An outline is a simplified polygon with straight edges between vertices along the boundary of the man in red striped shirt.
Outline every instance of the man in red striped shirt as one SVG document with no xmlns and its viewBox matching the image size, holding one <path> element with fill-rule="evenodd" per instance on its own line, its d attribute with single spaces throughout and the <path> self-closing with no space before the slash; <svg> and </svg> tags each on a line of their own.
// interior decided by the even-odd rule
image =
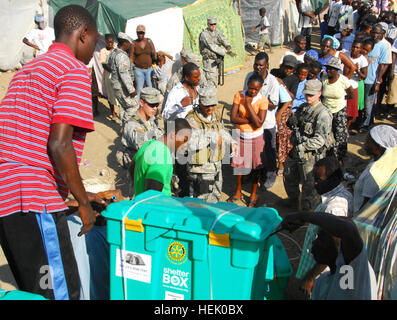
<svg viewBox="0 0 397 320">
<path fill-rule="evenodd" d="M 73 194 L 79 205 L 78 209 L 83 225 L 80 236 L 88 232 L 94 226 L 96 214 L 91 207 L 79 173 L 78 166 L 83 150 L 86 133 L 94 130 L 91 97 L 91 77 L 85 65 L 89 63 L 94 51 L 98 36 L 96 22 L 86 9 L 80 6 L 72 5 L 61 8 L 54 18 L 55 42 L 45 54 L 41 55 L 26 65 L 14 75 L 7 92 L 0 105 L 0 242 L 20 290 L 41 294 L 50 299 L 78 299 L 80 287 L 78 272 L 66 220 L 67 207 L 64 202 L 69 192 Z"/>
</svg>

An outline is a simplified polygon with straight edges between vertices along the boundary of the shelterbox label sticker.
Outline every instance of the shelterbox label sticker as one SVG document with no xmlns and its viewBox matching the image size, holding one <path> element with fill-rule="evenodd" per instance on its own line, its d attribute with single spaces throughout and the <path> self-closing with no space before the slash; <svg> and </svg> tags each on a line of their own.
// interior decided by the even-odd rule
<svg viewBox="0 0 397 320">
<path fill-rule="evenodd" d="M 173 292 L 165 291 L 165 300 L 184 300 L 184 295 L 182 294 L 175 293 Z"/>
<path fill-rule="evenodd" d="M 147 283 L 151 283 L 152 256 L 148 255 L 129 251 L 124 251 L 123 255 L 121 255 L 122 251 L 123 250 L 117 249 L 116 256 L 116 276 L 123 277 L 134 280 Z"/>
</svg>

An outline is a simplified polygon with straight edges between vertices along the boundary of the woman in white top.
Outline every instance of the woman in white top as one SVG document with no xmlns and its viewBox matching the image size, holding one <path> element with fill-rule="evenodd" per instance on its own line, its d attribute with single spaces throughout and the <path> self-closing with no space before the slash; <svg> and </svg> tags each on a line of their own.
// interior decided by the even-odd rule
<svg viewBox="0 0 397 320">
<path fill-rule="evenodd" d="M 354 98 L 347 101 L 347 115 L 348 119 L 347 124 L 347 129 L 350 133 L 350 125 L 354 122 L 356 117 L 358 117 L 358 109 L 359 99 L 365 99 L 363 94 L 359 96 L 358 90 L 359 82 L 364 80 L 367 76 L 368 66 L 368 61 L 366 57 L 362 55 L 363 43 L 359 38 L 353 41 L 350 53 L 348 54 L 350 58 L 355 65 L 356 69 L 350 80 L 351 85 L 354 91 Z"/>
</svg>

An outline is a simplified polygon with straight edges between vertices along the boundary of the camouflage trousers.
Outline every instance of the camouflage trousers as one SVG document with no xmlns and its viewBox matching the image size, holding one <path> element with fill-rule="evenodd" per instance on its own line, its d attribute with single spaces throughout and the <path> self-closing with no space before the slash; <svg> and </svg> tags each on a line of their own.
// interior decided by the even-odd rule
<svg viewBox="0 0 397 320">
<path fill-rule="evenodd" d="M 317 155 L 315 156 L 310 153 L 305 153 L 305 158 L 302 162 L 296 158 L 288 157 L 284 164 L 284 172 L 283 177 L 284 183 L 284 187 L 289 198 L 298 200 L 300 195 L 300 183 L 302 186 L 302 205 L 303 207 L 305 202 L 307 207 L 314 208 L 317 203 L 318 195 L 314 186 L 314 180 L 313 169 L 315 162 L 324 157 L 326 155 Z"/>
<path fill-rule="evenodd" d="M 218 83 L 218 68 L 215 64 L 215 60 L 211 59 L 205 59 L 207 60 L 203 60 L 203 70 L 206 83 L 209 87 L 209 85 L 213 86 L 217 89 Z"/>
<path fill-rule="evenodd" d="M 137 100 L 131 97 L 132 96 L 127 96 L 120 90 L 115 90 L 115 94 L 118 101 L 119 101 L 120 107 L 120 115 L 119 115 L 121 123 L 121 127 L 123 127 L 124 123 L 128 120 L 127 111 L 129 109 L 138 107 Z"/>
<path fill-rule="evenodd" d="M 206 173 L 199 173 L 200 169 L 200 166 L 188 166 L 188 178 L 189 184 L 190 196 L 197 198 L 202 199 L 207 202 L 214 203 L 221 201 L 223 179 L 222 174 L 222 164 L 220 160 L 219 162 L 206 164 L 202 171 Z"/>
<path fill-rule="evenodd" d="M 333 118 L 332 125 L 332 129 L 335 141 L 334 148 L 333 146 L 333 151 L 338 160 L 342 160 L 346 156 L 347 150 L 347 138 L 348 134 L 347 129 L 347 106 L 341 110 L 337 112 L 332 114 Z"/>
</svg>

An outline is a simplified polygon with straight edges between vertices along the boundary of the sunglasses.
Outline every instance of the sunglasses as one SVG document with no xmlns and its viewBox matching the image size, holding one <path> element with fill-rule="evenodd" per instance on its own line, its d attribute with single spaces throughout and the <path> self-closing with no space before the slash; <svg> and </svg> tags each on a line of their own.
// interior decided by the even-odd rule
<svg viewBox="0 0 397 320">
<path fill-rule="evenodd" d="M 143 31 L 138 31 L 135 33 L 140 34 L 145 34 L 145 32 Z"/>
<path fill-rule="evenodd" d="M 146 102 L 147 105 L 152 108 L 155 108 L 159 106 L 159 103 L 150 104 Z"/>
<path fill-rule="evenodd" d="M 210 25 L 213 26 L 211 25 L 216 25 L 216 23 L 214 23 L 210 24 L 212 23 L 208 24 Z"/>
</svg>

